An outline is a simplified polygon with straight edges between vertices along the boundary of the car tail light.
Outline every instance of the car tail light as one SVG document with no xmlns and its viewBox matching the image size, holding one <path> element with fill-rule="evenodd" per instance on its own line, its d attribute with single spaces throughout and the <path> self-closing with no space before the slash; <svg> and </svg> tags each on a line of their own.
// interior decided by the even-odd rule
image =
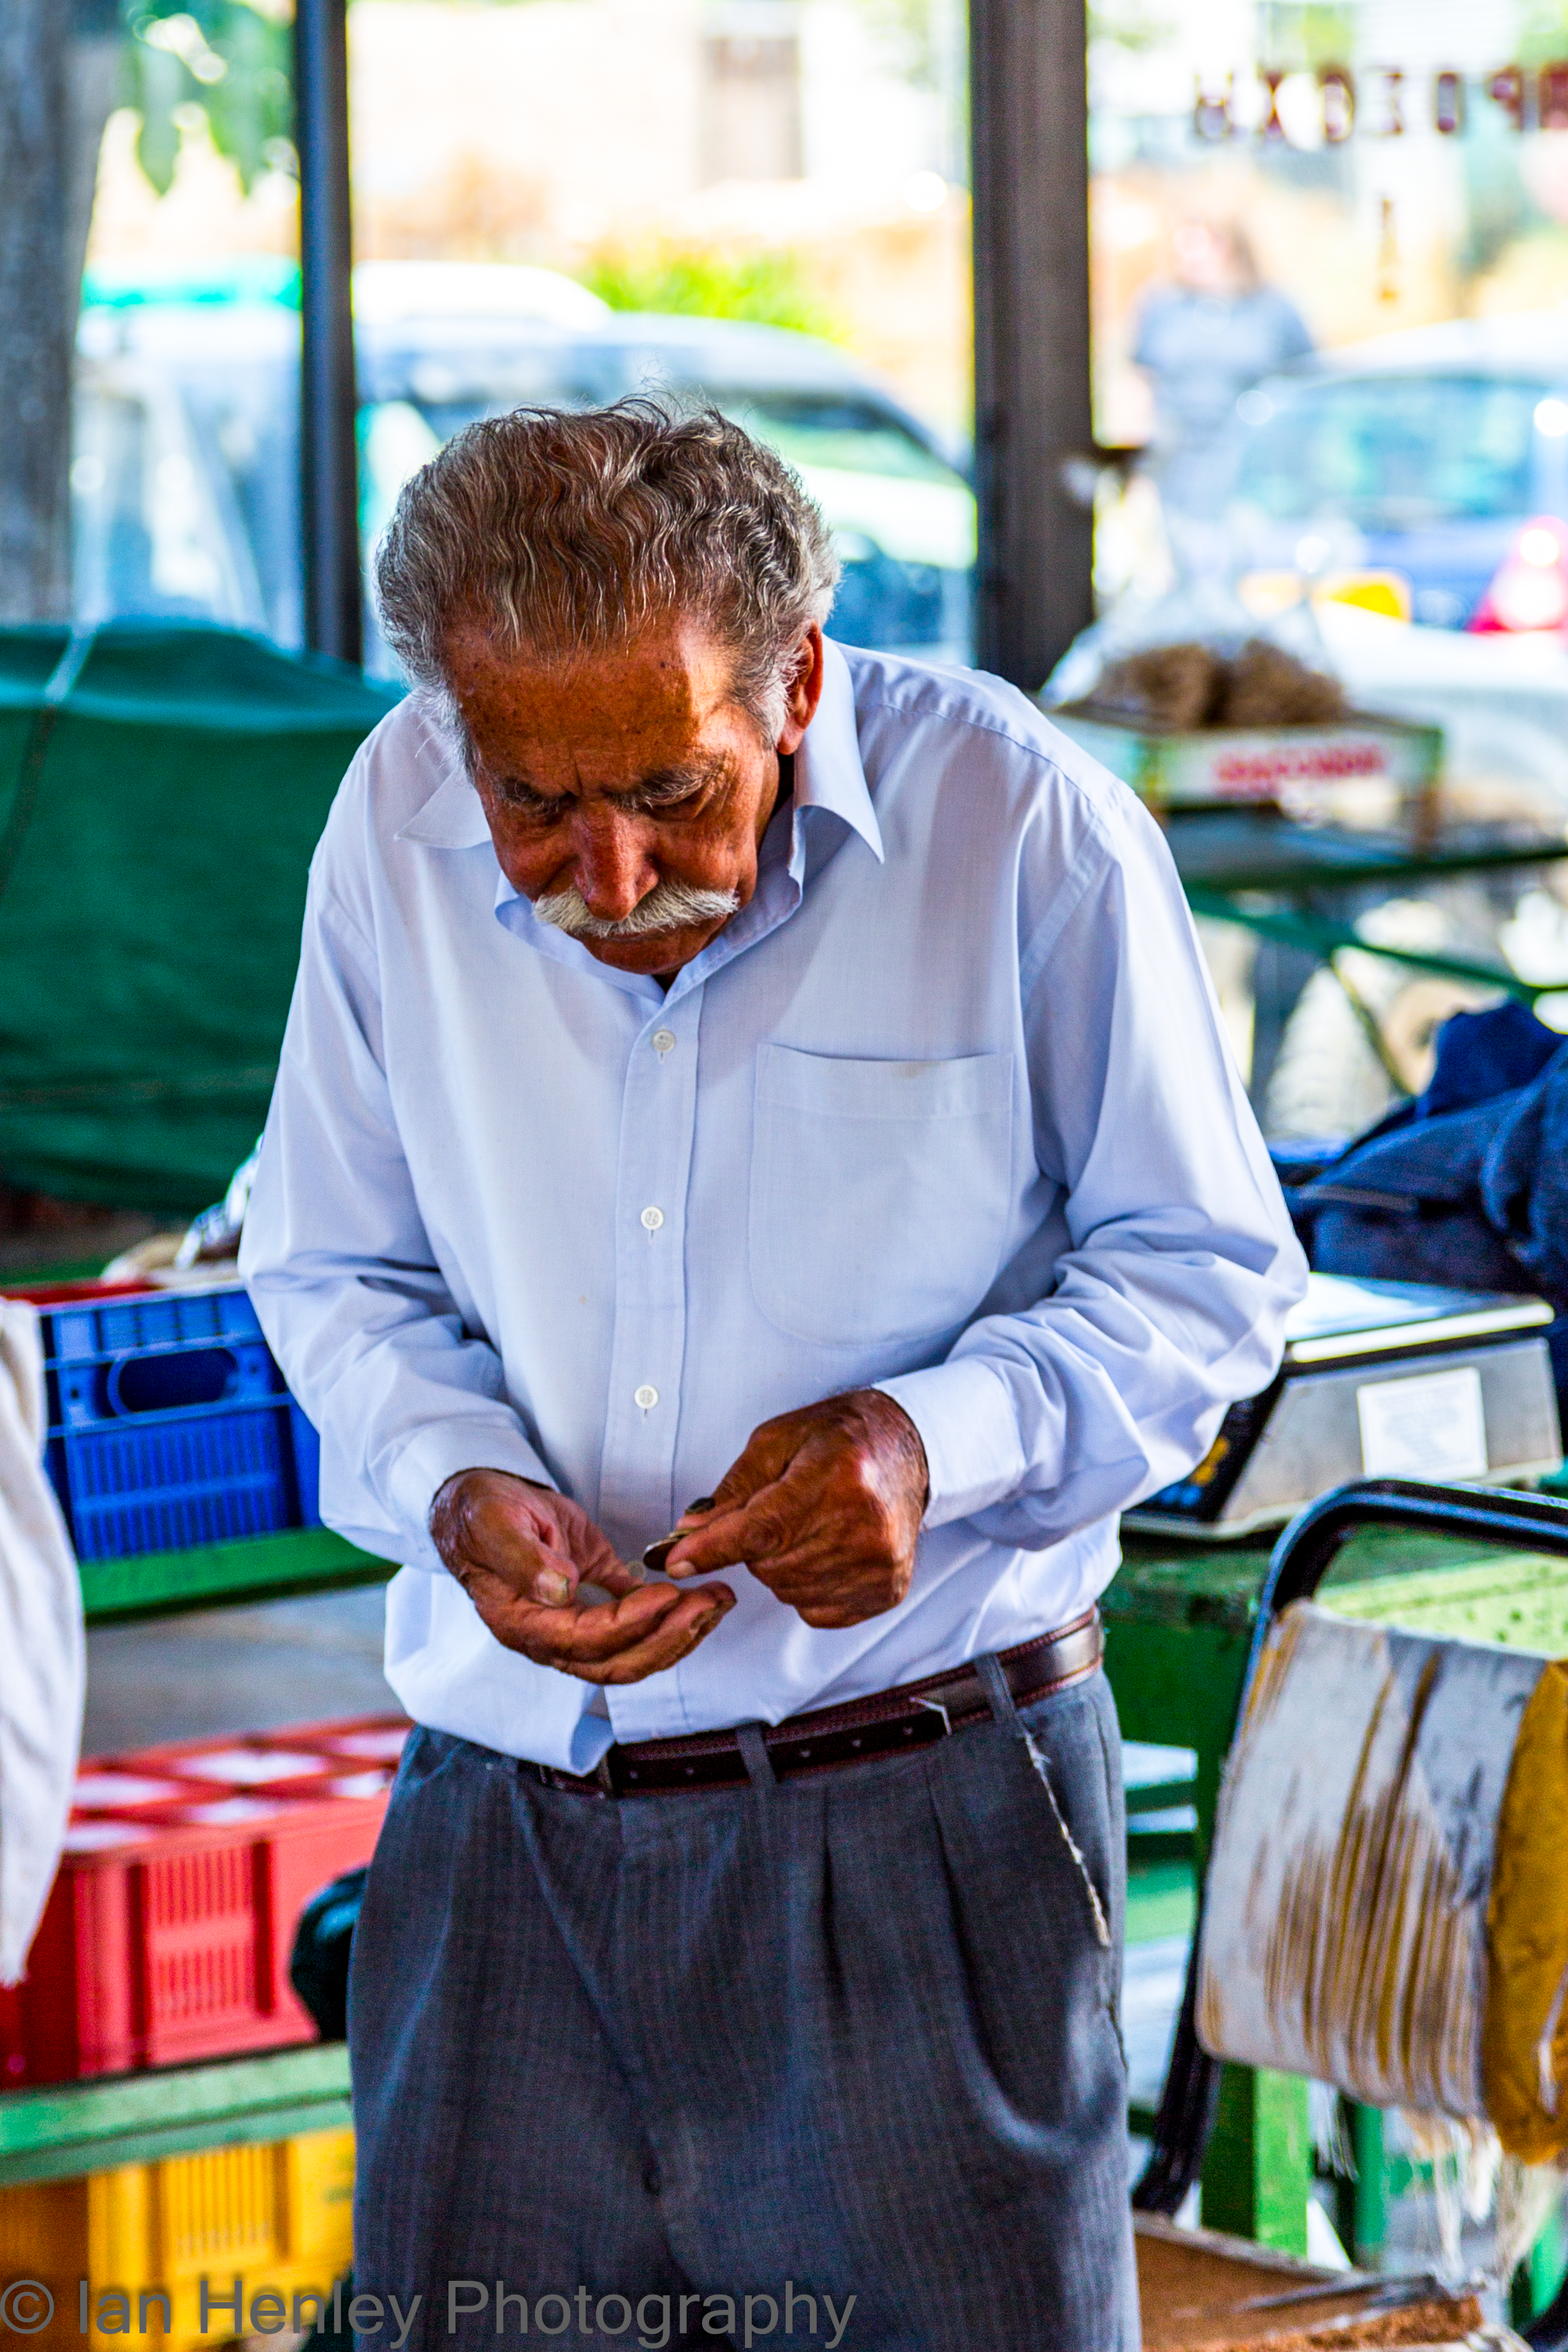
<svg viewBox="0 0 1568 2352">
<path fill-rule="evenodd" d="M 1524 525 L 1517 533 L 1468 626 L 1475 633 L 1549 631 L 1562 629 L 1568 621 L 1568 525 L 1553 517 L 1540 517 Z"/>
</svg>

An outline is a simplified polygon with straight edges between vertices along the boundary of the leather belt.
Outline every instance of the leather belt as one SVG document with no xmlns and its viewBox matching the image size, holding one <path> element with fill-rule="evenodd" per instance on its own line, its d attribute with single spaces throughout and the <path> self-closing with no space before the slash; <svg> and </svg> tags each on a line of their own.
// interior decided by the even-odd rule
<svg viewBox="0 0 1568 2352">
<path fill-rule="evenodd" d="M 772 1726 L 748 1726 L 693 1736 L 612 1746 L 592 1775 L 581 1776 L 524 1760 L 519 1769 L 549 1788 L 595 1798 L 674 1794 L 822 1773 L 928 1745 L 993 1717 L 990 1704 L 975 1666 L 967 1664 L 841 1706 L 801 1714 Z M 998 1654 L 1013 1701 L 1020 1706 L 1087 1677 L 1099 1668 L 1103 1651 L 1103 1628 L 1095 1606 L 1067 1626 Z"/>
</svg>

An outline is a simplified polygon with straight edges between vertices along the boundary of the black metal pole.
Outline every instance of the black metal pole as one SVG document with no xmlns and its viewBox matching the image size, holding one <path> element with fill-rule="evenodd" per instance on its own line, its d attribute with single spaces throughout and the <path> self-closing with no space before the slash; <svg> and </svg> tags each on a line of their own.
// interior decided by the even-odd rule
<svg viewBox="0 0 1568 2352">
<path fill-rule="evenodd" d="M 358 665 L 362 656 L 362 592 L 359 548 L 355 376 L 351 306 L 351 223 L 349 163 L 346 0 L 297 0 L 295 26 L 296 140 L 299 157 L 302 337 L 300 398 L 301 508 L 305 583 L 305 636 L 308 647 Z"/>
<path fill-rule="evenodd" d="M 1092 445 L 1085 0 L 970 0 L 972 181 L 974 205 L 977 465 L 980 504 L 978 660 L 1027 691 L 1037 690 L 1092 612 L 1092 520 L 1081 487 Z"/>
</svg>

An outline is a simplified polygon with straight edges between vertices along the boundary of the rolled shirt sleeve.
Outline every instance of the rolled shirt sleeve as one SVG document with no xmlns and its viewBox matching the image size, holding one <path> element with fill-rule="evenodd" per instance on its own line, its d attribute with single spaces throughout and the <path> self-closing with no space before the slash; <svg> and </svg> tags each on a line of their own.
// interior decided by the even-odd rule
<svg viewBox="0 0 1568 2352">
<path fill-rule="evenodd" d="M 984 1315 L 966 1330 L 945 1362 L 877 1383 L 904 1408 L 921 1433 L 930 1468 L 929 1528 L 966 1517 L 998 1542 L 1040 1549 L 1171 1484 L 1207 1450 L 1227 1404 L 1265 1387 L 1279 1365 L 1286 1313 L 1304 1292 L 1305 1265 L 1238 1072 L 1173 862 L 1156 825 L 1128 796 L 1103 803 L 1070 877 L 1023 950 L 1021 988 L 1038 1161 L 1061 1186 L 1069 1241 L 1048 1296 L 1019 1312 Z"/>
</svg>

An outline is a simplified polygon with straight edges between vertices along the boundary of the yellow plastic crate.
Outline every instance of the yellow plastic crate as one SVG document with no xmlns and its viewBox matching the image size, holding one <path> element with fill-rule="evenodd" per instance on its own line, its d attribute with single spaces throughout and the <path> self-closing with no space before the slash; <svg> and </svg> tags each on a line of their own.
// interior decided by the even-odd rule
<svg viewBox="0 0 1568 2352">
<path fill-rule="evenodd" d="M 350 2260 L 354 2146 L 351 2129 L 304 2134 L 280 2143 L 223 2147 L 70 2179 L 0 2189 L 0 2290 L 22 2278 L 40 2282 L 54 2298 L 53 2317 L 26 2339 L 42 2352 L 82 2352 L 81 2281 L 88 2281 L 88 2352 L 128 2352 L 128 2342 L 166 2352 L 196 2352 L 247 2333 L 295 2327 L 297 2294 L 303 2326 L 316 2316 L 311 2295 L 326 2298 Z M 284 2306 L 263 2306 L 257 2329 L 254 2298 L 271 2292 Z M 238 2322 L 231 2307 L 236 2273 L 242 2284 L 243 2314 Z M 207 2326 L 202 2327 L 202 2284 L 207 2283 Z M 156 2294 L 167 2295 L 168 2326 Z"/>
</svg>

